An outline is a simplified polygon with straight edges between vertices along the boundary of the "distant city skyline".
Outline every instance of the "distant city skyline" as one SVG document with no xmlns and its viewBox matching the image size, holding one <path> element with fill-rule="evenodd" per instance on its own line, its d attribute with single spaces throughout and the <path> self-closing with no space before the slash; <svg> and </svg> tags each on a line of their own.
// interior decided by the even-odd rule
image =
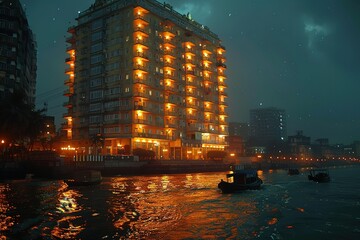
<svg viewBox="0 0 360 240">
<path fill-rule="evenodd" d="M 181 1 L 165 1 L 174 6 L 174 9 L 184 14 L 190 12 L 193 19 L 207 26 L 219 35 L 227 49 L 228 84 L 229 121 L 245 122 L 249 121 L 249 110 L 258 107 L 277 107 L 286 110 L 288 122 L 288 135 L 300 130 L 313 139 L 320 138 L 328 138 L 331 143 L 349 143 L 360 138 L 360 109 L 357 105 L 358 99 L 357 92 L 360 87 L 360 74 L 357 69 L 360 64 L 359 44 L 360 38 L 360 1 L 313 1 L 307 0 L 285 1 L 241 1 L 229 0 L 219 3 L 215 0 Z M 56 117 L 58 127 L 65 109 L 62 104 L 67 100 L 62 95 L 64 90 L 66 47 L 67 28 L 74 24 L 79 11 L 85 11 L 95 0 L 73 1 L 59 1 L 21 0 L 29 21 L 30 27 L 35 34 L 38 46 L 37 106 L 42 107 L 44 102 L 48 102 L 48 114 Z"/>
</svg>

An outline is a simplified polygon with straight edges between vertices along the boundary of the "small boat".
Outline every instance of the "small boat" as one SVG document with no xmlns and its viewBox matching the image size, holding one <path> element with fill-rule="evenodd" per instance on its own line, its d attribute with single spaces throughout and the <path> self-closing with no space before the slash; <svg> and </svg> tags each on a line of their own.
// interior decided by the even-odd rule
<svg viewBox="0 0 360 240">
<path fill-rule="evenodd" d="M 222 178 L 221 181 L 218 185 L 218 188 L 224 193 L 229 193 L 246 190 L 255 190 L 260 189 L 261 185 L 263 182 L 258 176 L 256 170 L 252 170 L 248 169 L 250 170 L 236 170 L 232 173 L 226 175 L 228 181 L 224 181 Z"/>
<path fill-rule="evenodd" d="M 288 171 L 288 175 L 299 175 L 300 173 L 298 169 L 296 168 L 289 168 Z"/>
<path fill-rule="evenodd" d="M 101 173 L 100 171 L 92 170 L 83 170 L 81 171 L 77 171 L 73 174 L 73 178 L 65 180 L 64 180 L 67 185 L 72 186 L 83 186 L 96 185 L 101 183 L 102 179 Z"/>
<path fill-rule="evenodd" d="M 327 169 L 312 169 L 309 174 L 308 177 L 308 179 L 316 182 L 328 182 L 330 181 L 330 177 L 329 173 Z"/>
</svg>

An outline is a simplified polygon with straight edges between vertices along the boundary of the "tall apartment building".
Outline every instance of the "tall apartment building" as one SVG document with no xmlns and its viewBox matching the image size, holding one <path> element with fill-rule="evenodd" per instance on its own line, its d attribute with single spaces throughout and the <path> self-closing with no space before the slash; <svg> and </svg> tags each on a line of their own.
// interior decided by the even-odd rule
<svg viewBox="0 0 360 240">
<path fill-rule="evenodd" d="M 261 108 L 255 109 L 250 110 L 250 140 L 252 145 L 263 146 L 267 146 L 267 145 L 275 142 L 286 141 L 287 137 L 286 123 L 286 119 L 285 110 L 280 109 L 276 108 Z"/>
<path fill-rule="evenodd" d="M 77 25 L 69 28 L 70 37 L 66 40 L 70 45 L 67 49 L 69 56 L 65 62 L 70 65 L 66 72 L 70 77 L 64 82 L 68 87 L 65 94 L 70 100 L 64 105 L 69 109 L 65 115 L 67 135 L 74 145 L 88 154 L 92 149 L 91 139 L 97 136 L 104 140 L 103 154 L 131 153 L 133 149 L 140 148 L 154 151 L 158 159 L 204 159 L 209 150 L 224 150 L 227 144 L 225 138 L 228 134 L 226 80 L 225 49 L 217 35 L 211 32 L 208 28 L 177 12 L 168 4 L 162 4 L 154 0 L 102 0 L 98 0 L 86 11 L 79 14 Z"/>
<path fill-rule="evenodd" d="M 36 63 L 37 59 L 37 54 L 35 38 L 30 28 L 24 11 L 19 1 L 17 0 L 2 0 L 0 3 L 0 99 L 12 93 L 17 90 L 25 93 L 28 104 L 33 105 L 35 104 L 36 73 L 37 67 Z"/>
</svg>

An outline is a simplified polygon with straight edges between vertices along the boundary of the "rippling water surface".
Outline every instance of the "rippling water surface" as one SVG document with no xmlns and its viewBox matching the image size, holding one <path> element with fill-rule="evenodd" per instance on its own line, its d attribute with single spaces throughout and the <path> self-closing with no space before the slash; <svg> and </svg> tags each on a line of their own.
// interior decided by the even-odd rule
<svg viewBox="0 0 360 240">
<path fill-rule="evenodd" d="M 221 194 L 217 187 L 218 182 L 225 177 L 225 173 L 182 174 L 151 176 L 133 176 L 106 178 L 100 185 L 87 187 L 69 187 L 62 181 L 16 181 L 0 183 L 0 239 L 293 239 L 360 239 L 360 168 L 330 168 L 332 182 L 320 184 L 307 180 L 307 170 L 303 169 L 302 174 L 295 176 L 288 176 L 285 171 L 276 171 L 258 172 L 264 181 L 264 187 L 258 191 L 247 191 L 235 194 Z"/>
</svg>

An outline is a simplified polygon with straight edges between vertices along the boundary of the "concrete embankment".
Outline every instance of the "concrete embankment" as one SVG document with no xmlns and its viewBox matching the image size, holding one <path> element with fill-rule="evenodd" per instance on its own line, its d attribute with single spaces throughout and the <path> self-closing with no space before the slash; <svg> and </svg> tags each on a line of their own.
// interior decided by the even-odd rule
<svg viewBox="0 0 360 240">
<path fill-rule="evenodd" d="M 74 161 L 63 164 L 48 164 L 44 161 L 40 164 L 19 164 L 11 168 L 11 172 L 9 168 L 0 168 L 0 179 L 11 179 L 15 178 L 19 179 L 24 178 L 26 174 L 30 175 L 34 178 L 63 179 L 72 177 L 73 173 L 79 170 L 100 170 L 103 176 L 132 175 L 159 174 L 189 173 L 212 172 L 230 171 L 230 164 L 225 163 L 222 161 L 187 160 L 179 161 L 181 160 L 172 160 L 134 161 L 133 159 L 111 160 L 106 159 L 101 161 Z"/>
</svg>

